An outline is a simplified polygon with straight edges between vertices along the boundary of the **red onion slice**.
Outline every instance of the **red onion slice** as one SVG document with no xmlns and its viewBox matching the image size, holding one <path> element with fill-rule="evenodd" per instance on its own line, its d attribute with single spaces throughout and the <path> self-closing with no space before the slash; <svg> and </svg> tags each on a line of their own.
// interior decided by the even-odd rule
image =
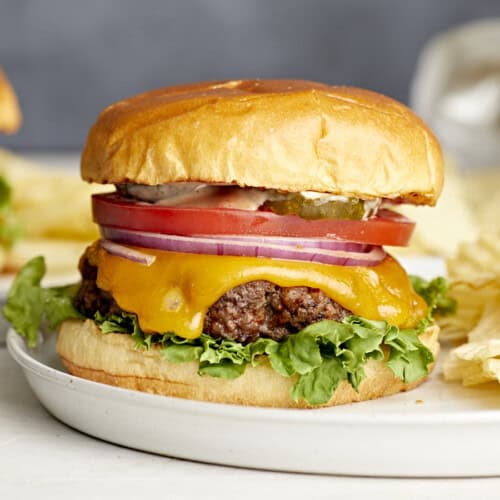
<svg viewBox="0 0 500 500">
<path fill-rule="evenodd" d="M 268 242 L 282 246 L 290 246 L 308 248 L 315 248 L 329 250 L 337 250 L 360 253 L 370 251 L 373 245 L 325 238 L 313 238 L 283 237 L 273 237 L 265 236 L 261 237 L 251 236 L 212 235 L 204 235 L 199 237 L 210 239 L 245 242 L 246 243 L 264 244 Z"/>
<path fill-rule="evenodd" d="M 159 242 L 168 239 L 176 239 L 180 241 L 186 241 L 192 238 L 207 240 L 235 242 L 242 243 L 246 245 L 264 245 L 269 244 L 289 247 L 332 250 L 336 250 L 359 253 L 365 253 L 371 250 L 374 245 L 324 238 L 310 238 L 288 237 L 265 236 L 213 235 L 192 235 L 188 236 L 166 235 L 162 233 L 155 233 L 124 229 L 108 226 L 100 226 L 101 233 L 104 237 L 112 240 L 139 246 L 146 246 L 146 245 L 138 243 L 143 240 L 151 242 L 147 246 L 152 248 L 163 248 L 160 246 L 154 246 L 155 242 Z"/>
<path fill-rule="evenodd" d="M 152 265 L 156 259 L 156 256 L 144 253 L 139 251 L 119 244 L 109 240 L 101 240 L 100 243 L 101 247 L 111 254 L 117 256 L 122 257 L 137 263 L 148 266 Z"/>
<path fill-rule="evenodd" d="M 372 266 L 378 264 L 386 255 L 382 247 L 365 245 L 360 245 L 357 251 L 350 251 L 352 242 L 333 242 L 336 246 L 343 245 L 345 249 L 336 249 L 322 248 L 323 240 L 292 238 L 262 238 L 232 237 L 226 238 L 176 236 L 157 233 L 148 233 L 101 226 L 101 233 L 103 237 L 114 242 L 148 248 L 153 248 L 175 252 L 200 254 L 257 257 L 265 257 L 278 259 L 307 261 L 333 265 L 356 266 Z"/>
</svg>

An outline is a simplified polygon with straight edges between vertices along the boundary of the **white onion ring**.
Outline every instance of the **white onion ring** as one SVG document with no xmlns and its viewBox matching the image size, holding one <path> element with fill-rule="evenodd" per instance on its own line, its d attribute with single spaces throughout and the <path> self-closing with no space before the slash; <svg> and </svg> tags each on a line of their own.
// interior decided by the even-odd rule
<svg viewBox="0 0 500 500">
<path fill-rule="evenodd" d="M 107 241 L 148 248 L 152 248 L 174 252 L 229 256 L 264 257 L 286 260 L 297 260 L 334 265 L 353 266 L 373 266 L 382 261 L 386 255 L 382 247 L 336 241 L 327 243 L 323 240 L 292 238 L 278 238 L 264 237 L 260 239 L 253 237 L 229 237 L 181 236 L 126 230 L 110 227 L 100 226 L 101 234 Z M 333 244 L 333 248 L 323 248 Z M 352 251 L 352 249 L 357 247 L 358 251 Z"/>
</svg>

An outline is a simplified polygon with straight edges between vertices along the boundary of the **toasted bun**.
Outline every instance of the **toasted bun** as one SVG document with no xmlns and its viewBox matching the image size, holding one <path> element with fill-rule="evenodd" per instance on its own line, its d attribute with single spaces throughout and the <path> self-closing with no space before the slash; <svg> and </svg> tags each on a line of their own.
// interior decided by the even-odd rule
<svg viewBox="0 0 500 500">
<path fill-rule="evenodd" d="M 335 87 L 313 82 L 289 80 L 238 80 L 232 81 L 207 82 L 166 88 L 144 93 L 111 105 L 103 111 L 90 131 L 82 156 L 82 176 L 86 181 L 102 183 L 121 183 L 128 182 L 151 185 L 183 181 L 195 181 L 277 189 L 294 192 L 308 190 L 365 198 L 382 197 L 415 204 L 435 204 L 442 188 L 443 176 L 443 161 L 439 143 L 425 124 L 404 105 L 374 92 L 351 87 Z"/>
<path fill-rule="evenodd" d="M 22 117 L 16 95 L 12 87 L 5 74 L 0 67 L 0 131 L 9 134 L 15 133 L 21 127 Z"/>
<path fill-rule="evenodd" d="M 245 405 L 276 407 L 309 408 L 308 404 L 303 401 L 295 402 L 290 396 L 290 390 L 297 379 L 283 377 L 273 370 L 265 360 L 256 367 L 247 367 L 243 375 L 233 381 L 198 375 L 196 362 L 172 363 L 162 358 L 159 349 L 153 348 L 148 351 L 139 351 L 134 348 L 134 341 L 126 334 L 103 334 L 92 320 L 81 321 L 71 320 L 63 323 L 59 332 L 57 348 L 65 366 L 70 373 L 88 379 L 107 384 L 151 393 L 204 401 Z M 424 379 L 404 385 L 382 361 L 369 360 L 365 368 L 366 377 L 356 392 L 346 380 L 340 384 L 330 401 L 325 406 L 331 406 L 372 399 L 411 389 L 420 384 Z M 436 359 L 439 351 L 438 326 L 429 327 L 419 338 L 433 353 Z"/>
</svg>

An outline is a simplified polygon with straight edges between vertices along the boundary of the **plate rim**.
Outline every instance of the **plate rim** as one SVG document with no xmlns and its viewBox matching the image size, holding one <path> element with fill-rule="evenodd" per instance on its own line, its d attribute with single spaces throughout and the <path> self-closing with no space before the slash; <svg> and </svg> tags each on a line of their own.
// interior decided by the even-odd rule
<svg viewBox="0 0 500 500">
<path fill-rule="evenodd" d="M 500 424 L 500 409 L 476 410 L 449 412 L 416 413 L 412 414 L 397 411 L 377 414 L 376 410 L 367 408 L 367 412 L 345 413 L 335 414 L 335 408 L 320 408 L 309 411 L 302 409 L 255 407 L 191 400 L 169 396 L 162 396 L 104 384 L 77 377 L 50 366 L 34 358 L 24 339 L 11 327 L 7 335 L 7 346 L 10 354 L 21 368 L 50 382 L 93 394 L 100 393 L 115 399 L 129 398 L 134 400 L 139 404 L 144 403 L 148 406 L 163 407 L 186 413 L 206 414 L 228 418 L 232 417 L 241 419 L 298 422 L 305 424 L 358 425 L 377 427 L 396 424 L 405 427 L 417 425 L 426 426 L 448 424 L 461 425 Z M 370 404 L 370 401 L 354 403 L 349 406 Z"/>
</svg>

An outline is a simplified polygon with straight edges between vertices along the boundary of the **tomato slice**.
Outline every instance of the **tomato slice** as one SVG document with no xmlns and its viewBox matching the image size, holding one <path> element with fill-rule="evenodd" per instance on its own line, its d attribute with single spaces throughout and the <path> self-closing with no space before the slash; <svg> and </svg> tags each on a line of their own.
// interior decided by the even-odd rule
<svg viewBox="0 0 500 500">
<path fill-rule="evenodd" d="M 315 238 L 329 238 L 378 245 L 406 246 L 416 224 L 403 216 L 389 210 L 380 210 L 376 216 L 367 220 L 345 220 L 327 219 L 307 220 L 294 215 L 278 215 L 271 212 L 220 208 L 192 208 L 155 205 L 126 199 L 115 193 L 92 195 L 92 205 L 94 221 L 101 226 L 109 226 L 139 231 L 178 235 L 252 235 Z"/>
</svg>

